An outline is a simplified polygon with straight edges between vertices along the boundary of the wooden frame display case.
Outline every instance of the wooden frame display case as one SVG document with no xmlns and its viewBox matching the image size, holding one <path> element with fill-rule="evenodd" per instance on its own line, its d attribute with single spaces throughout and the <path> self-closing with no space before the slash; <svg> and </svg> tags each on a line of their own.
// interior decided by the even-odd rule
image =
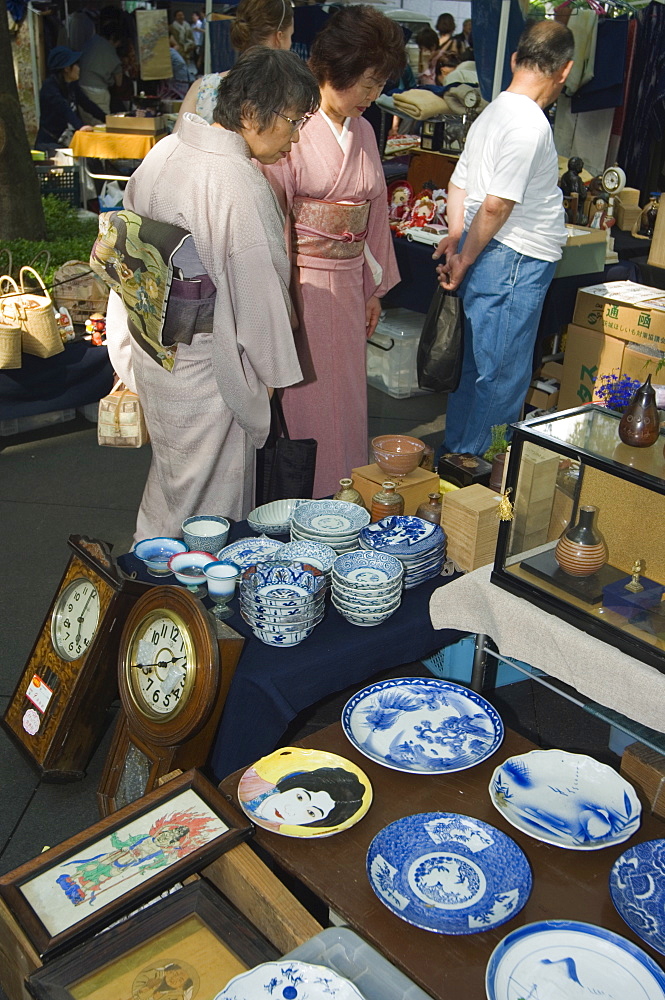
<svg viewBox="0 0 665 1000">
<path fill-rule="evenodd" d="M 514 519 L 501 522 L 492 582 L 628 654 L 665 672 L 665 465 L 663 429 L 657 442 L 649 448 L 631 448 L 622 443 L 617 432 L 622 415 L 595 404 L 514 424 L 506 487 L 514 504 Z M 596 559 L 595 568 L 583 565 L 586 549 L 580 564 L 564 569 L 554 554 L 565 561 L 561 547 L 556 551 L 560 536 L 580 527 L 585 519 L 591 518 L 604 538 L 607 552 Z"/>
<path fill-rule="evenodd" d="M 30 945 L 40 958 L 53 955 L 90 936 L 210 863 L 221 854 L 251 835 L 252 827 L 198 771 L 189 771 L 20 867 L 0 878 L 0 898 L 24 931 Z"/>
<path fill-rule="evenodd" d="M 30 992 L 38 1000 L 116 1000 L 121 997 L 131 1000 L 159 1000 L 167 995 L 170 1000 L 191 1000 L 215 996 L 232 977 L 257 964 L 279 958 L 279 953 L 246 919 L 202 879 L 183 887 L 51 962 L 31 975 L 26 983 Z"/>
</svg>

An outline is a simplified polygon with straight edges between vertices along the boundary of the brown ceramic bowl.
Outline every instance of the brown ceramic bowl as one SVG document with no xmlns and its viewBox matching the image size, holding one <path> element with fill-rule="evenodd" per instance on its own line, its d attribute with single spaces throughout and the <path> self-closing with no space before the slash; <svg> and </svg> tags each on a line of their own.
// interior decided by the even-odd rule
<svg viewBox="0 0 665 1000">
<path fill-rule="evenodd" d="M 375 461 L 383 471 L 393 476 L 406 476 L 420 464 L 425 448 L 424 442 L 414 437 L 403 435 L 382 435 L 372 439 L 372 445 Z"/>
</svg>

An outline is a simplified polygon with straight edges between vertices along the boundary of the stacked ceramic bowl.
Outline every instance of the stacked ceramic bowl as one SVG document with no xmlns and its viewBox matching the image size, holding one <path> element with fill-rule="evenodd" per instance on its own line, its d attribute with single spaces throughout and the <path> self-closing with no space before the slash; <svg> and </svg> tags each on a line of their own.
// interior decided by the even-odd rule
<svg viewBox="0 0 665 1000">
<path fill-rule="evenodd" d="M 338 554 L 359 549 L 358 538 L 359 531 L 370 523 L 370 513 L 361 506 L 343 501 L 329 500 L 319 500 L 301 504 L 293 513 L 291 523 L 291 541 L 313 541 L 327 545 Z"/>
<path fill-rule="evenodd" d="M 339 555 L 334 561 L 332 571 L 332 604 L 350 623 L 361 626 L 371 626 L 380 624 L 392 615 L 401 602 L 404 570 L 400 560 L 391 555 L 372 551 L 356 551 Z"/>
<path fill-rule="evenodd" d="M 273 561 L 260 563 L 247 567 L 242 574 L 240 582 L 240 614 L 260 640 L 271 646 L 290 646 L 298 644 L 310 635 L 314 628 L 323 619 L 326 582 L 324 573 L 317 567 L 300 562 L 281 562 Z"/>
<path fill-rule="evenodd" d="M 273 556 L 265 557 L 270 560 L 282 562 L 295 561 L 306 563 L 319 569 L 324 573 L 327 585 L 330 586 L 332 565 L 336 557 L 336 552 L 329 546 L 322 543 L 309 541 L 296 541 L 284 544 Z"/>
<path fill-rule="evenodd" d="M 414 516 L 391 515 L 362 529 L 359 534 L 359 542 L 361 549 L 390 554 L 400 560 L 405 570 L 404 587 L 410 589 L 440 574 L 446 553 L 446 536 L 440 526 Z"/>
</svg>

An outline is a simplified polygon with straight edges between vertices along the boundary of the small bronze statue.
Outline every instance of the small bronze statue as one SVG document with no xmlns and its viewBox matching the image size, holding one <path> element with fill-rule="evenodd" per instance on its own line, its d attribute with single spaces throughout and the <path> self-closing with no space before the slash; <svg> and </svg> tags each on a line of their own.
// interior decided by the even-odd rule
<svg viewBox="0 0 665 1000">
<path fill-rule="evenodd" d="M 634 563 L 631 571 L 632 575 L 631 580 L 625 587 L 626 590 L 636 593 L 643 591 L 643 587 L 639 580 L 640 575 L 644 567 L 643 560 L 636 560 Z"/>
<path fill-rule="evenodd" d="M 568 162 L 568 169 L 562 176 L 560 180 L 559 185 L 565 197 L 570 198 L 577 194 L 577 202 L 578 206 L 577 211 L 576 218 L 570 219 L 570 223 L 585 224 L 584 213 L 584 206 L 587 195 L 587 188 L 580 175 L 584 165 L 583 160 L 579 157 L 575 156 L 570 158 Z"/>
</svg>

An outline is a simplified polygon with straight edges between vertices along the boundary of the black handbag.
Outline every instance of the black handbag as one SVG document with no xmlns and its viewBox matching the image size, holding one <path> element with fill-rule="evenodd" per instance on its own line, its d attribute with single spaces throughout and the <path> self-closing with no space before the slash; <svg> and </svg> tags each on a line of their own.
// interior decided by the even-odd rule
<svg viewBox="0 0 665 1000">
<path fill-rule="evenodd" d="M 316 439 L 290 439 L 278 392 L 274 391 L 271 401 L 271 428 L 265 445 L 257 451 L 256 478 L 256 506 L 276 500 L 296 498 L 312 498 L 316 463 L 317 443 Z"/>
<path fill-rule="evenodd" d="M 439 286 L 434 295 L 424 323 L 419 343 L 417 358 L 418 383 L 420 388 L 441 392 L 453 392 L 459 384 L 461 370 L 463 337 L 462 332 L 463 315 L 460 301 L 457 296 L 447 293 Z"/>
</svg>

